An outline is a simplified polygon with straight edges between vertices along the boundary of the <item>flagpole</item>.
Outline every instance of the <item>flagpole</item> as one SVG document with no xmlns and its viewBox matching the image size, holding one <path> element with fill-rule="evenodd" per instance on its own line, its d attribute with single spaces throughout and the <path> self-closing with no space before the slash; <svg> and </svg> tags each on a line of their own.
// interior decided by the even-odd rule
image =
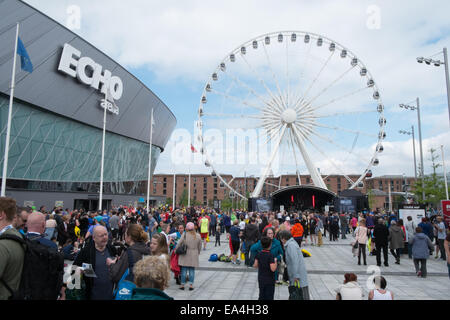
<svg viewBox="0 0 450 320">
<path fill-rule="evenodd" d="M 101 166 L 100 188 L 99 203 L 99 211 L 102 211 L 103 189 L 103 185 L 104 169 L 104 157 L 105 141 L 106 121 L 106 113 L 108 101 L 107 98 L 107 93 L 109 89 L 107 88 L 105 91 L 104 115 L 103 122 L 103 126 L 102 145 Z"/>
<path fill-rule="evenodd" d="M 153 122 L 153 109 L 152 107 L 151 115 L 150 132 L 149 151 L 149 162 L 148 167 L 149 165 L 148 172 L 148 177 L 147 196 L 147 213 L 149 213 L 150 207 L 149 208 L 150 195 L 150 191 L 151 171 L 151 165 L 152 161 L 151 160 L 152 146 L 152 142 Z"/>
<path fill-rule="evenodd" d="M 190 207 L 190 203 L 191 189 L 191 170 L 190 170 L 191 168 L 189 164 L 189 170 L 188 185 L 188 208 Z"/>
<path fill-rule="evenodd" d="M 176 189 L 176 174 L 174 170 L 173 181 L 173 201 L 172 210 L 175 211 L 175 205 Z"/>
<path fill-rule="evenodd" d="M 13 63 L 12 76 L 10 92 L 10 96 L 8 116 L 7 129 L 6 139 L 5 146 L 5 150 L 3 168 L 3 172 L 1 190 L 1 196 L 5 198 L 6 190 L 7 168 L 9 152 L 10 134 L 12 115 L 13 100 L 15 84 L 16 63 L 17 57 L 18 36 L 19 34 L 19 23 L 17 23 L 15 43 L 15 46 L 13 54 Z"/>
</svg>

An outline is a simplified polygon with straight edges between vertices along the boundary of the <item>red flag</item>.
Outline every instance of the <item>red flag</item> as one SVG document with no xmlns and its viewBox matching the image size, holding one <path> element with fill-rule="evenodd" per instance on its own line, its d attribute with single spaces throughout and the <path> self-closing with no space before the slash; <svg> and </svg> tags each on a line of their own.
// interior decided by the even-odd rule
<svg viewBox="0 0 450 320">
<path fill-rule="evenodd" d="M 191 143 L 191 151 L 194 153 L 198 152 L 197 151 Z"/>
</svg>

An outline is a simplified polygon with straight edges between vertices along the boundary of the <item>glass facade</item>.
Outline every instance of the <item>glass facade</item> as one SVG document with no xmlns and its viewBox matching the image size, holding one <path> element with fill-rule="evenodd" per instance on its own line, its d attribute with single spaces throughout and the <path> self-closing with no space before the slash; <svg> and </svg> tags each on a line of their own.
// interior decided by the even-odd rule
<svg viewBox="0 0 450 320">
<path fill-rule="evenodd" d="M 33 189 L 59 191 L 83 191 L 92 192 L 99 188 L 102 138 L 102 130 L 78 122 L 31 106 L 24 103 L 14 102 L 11 130 L 7 177 L 12 180 L 12 187 L 20 185 L 25 189 Z M 104 178 L 105 186 L 113 193 L 127 193 L 137 188 L 138 181 L 146 181 L 148 173 L 148 159 L 149 145 L 143 142 L 106 131 L 105 144 Z M 9 97 L 0 94 L 0 168 L 3 167 L 8 111 Z M 155 167 L 160 154 L 160 148 L 152 145 L 152 173 Z"/>
</svg>

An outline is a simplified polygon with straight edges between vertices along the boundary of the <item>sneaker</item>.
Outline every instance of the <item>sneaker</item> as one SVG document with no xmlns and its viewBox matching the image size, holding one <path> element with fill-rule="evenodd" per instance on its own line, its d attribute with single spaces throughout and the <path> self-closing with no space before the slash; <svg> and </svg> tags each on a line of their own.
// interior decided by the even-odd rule
<svg viewBox="0 0 450 320">
<path fill-rule="evenodd" d="M 421 271 L 418 271 L 417 273 L 417 277 L 421 277 L 422 274 Z"/>
</svg>

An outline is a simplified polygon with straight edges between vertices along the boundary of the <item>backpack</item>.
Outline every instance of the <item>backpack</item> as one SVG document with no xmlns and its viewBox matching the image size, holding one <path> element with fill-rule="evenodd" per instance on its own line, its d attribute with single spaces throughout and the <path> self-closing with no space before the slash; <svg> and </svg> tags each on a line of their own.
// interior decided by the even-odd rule
<svg viewBox="0 0 450 320">
<path fill-rule="evenodd" d="M 209 259 L 208 261 L 214 262 L 218 261 L 218 257 L 217 254 L 211 254 Z"/>
<path fill-rule="evenodd" d="M 0 239 L 7 239 L 15 241 L 22 245 L 25 251 L 24 257 L 24 261 L 20 284 L 18 290 L 14 292 L 1 278 L 0 280 L 7 289 L 13 295 L 9 298 L 12 300 L 57 300 L 63 284 L 64 264 L 64 255 L 41 244 L 37 241 L 9 234 L 3 234 Z"/>
<path fill-rule="evenodd" d="M 114 294 L 115 298 L 115 300 L 131 300 L 132 292 L 135 287 L 136 289 L 136 285 L 133 283 L 134 277 L 133 272 L 132 272 L 134 265 L 133 256 L 131 252 L 131 250 L 127 250 L 128 262 L 128 269 L 125 271 L 118 284 Z"/>
</svg>

